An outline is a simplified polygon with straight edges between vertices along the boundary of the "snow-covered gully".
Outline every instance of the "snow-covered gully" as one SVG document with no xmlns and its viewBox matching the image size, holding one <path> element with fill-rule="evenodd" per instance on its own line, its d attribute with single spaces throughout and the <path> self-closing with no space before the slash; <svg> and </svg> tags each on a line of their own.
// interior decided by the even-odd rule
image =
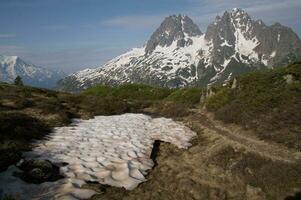
<svg viewBox="0 0 301 200">
<path fill-rule="evenodd" d="M 55 163 L 59 163 L 64 162 L 69 164 L 60 168 L 61 173 L 66 177 L 64 179 L 54 182 L 49 182 L 38 185 L 28 184 L 11 175 L 17 169 L 13 165 L 5 172 L 0 175 L 0 190 L 7 192 L 17 192 L 22 196 L 29 199 L 36 199 L 54 197 L 54 199 L 85 199 L 90 197 L 96 192 L 89 190 L 80 188 L 87 181 L 91 181 L 118 187 L 123 187 L 129 190 L 133 189 L 146 180 L 145 176 L 154 164 L 150 157 L 152 152 L 154 141 L 158 140 L 171 143 L 180 148 L 186 148 L 190 146 L 189 140 L 196 134 L 182 124 L 166 118 L 152 118 L 149 116 L 141 114 L 122 114 L 124 115 L 106 116 L 98 116 L 89 120 L 75 120 L 70 126 L 57 128 L 50 134 L 48 140 L 38 141 L 35 148 L 30 152 L 23 154 L 27 158 L 36 158 L 47 159 Z"/>
</svg>

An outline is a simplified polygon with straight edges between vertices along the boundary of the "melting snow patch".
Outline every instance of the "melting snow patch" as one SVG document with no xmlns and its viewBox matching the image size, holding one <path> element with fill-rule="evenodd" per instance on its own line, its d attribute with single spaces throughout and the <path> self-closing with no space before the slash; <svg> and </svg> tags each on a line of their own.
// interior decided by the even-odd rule
<svg viewBox="0 0 301 200">
<path fill-rule="evenodd" d="M 231 47 L 234 45 L 230 45 L 227 40 L 223 40 L 225 41 L 221 44 L 222 47 L 226 46 Z"/>
<path fill-rule="evenodd" d="M 272 58 L 274 58 L 276 55 L 276 51 L 273 51 L 270 56 Z"/>
<path fill-rule="evenodd" d="M 165 142 L 169 142 L 180 148 L 187 148 L 191 145 L 189 142 L 196 134 L 184 125 L 167 118 L 152 118 L 146 115 L 140 114 L 123 114 L 125 115 L 107 116 L 98 116 L 93 119 L 87 120 L 75 120 L 70 126 L 57 128 L 50 134 L 48 140 L 37 142 L 34 150 L 23 155 L 28 158 L 35 158 L 48 159 L 55 163 L 58 162 L 65 162 L 69 165 L 60 168 L 61 172 L 66 178 L 56 182 L 50 183 L 44 183 L 39 185 L 27 184 L 11 175 L 17 168 L 12 166 L 9 170 L 0 174 L 0 197 L 1 195 L 1 189 L 4 193 L 17 192 L 29 199 L 39 198 L 70 199 L 85 199 L 90 197 L 96 192 L 89 190 L 80 188 L 87 181 L 96 181 L 102 184 L 107 184 L 112 186 L 121 187 L 131 190 L 138 186 L 142 182 L 146 181 L 145 176 L 148 170 L 152 169 L 154 164 L 150 157 L 152 151 L 154 140 L 160 140 Z"/>
</svg>

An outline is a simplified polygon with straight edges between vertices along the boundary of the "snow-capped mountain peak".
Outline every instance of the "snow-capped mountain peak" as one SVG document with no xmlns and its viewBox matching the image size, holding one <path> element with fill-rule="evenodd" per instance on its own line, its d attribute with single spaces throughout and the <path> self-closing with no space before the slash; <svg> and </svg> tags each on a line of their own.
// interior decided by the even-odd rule
<svg viewBox="0 0 301 200">
<path fill-rule="evenodd" d="M 233 8 L 230 13 L 231 13 L 231 16 L 235 18 L 242 17 L 249 17 L 248 13 L 243 10 L 244 9 L 238 8 Z"/>
<path fill-rule="evenodd" d="M 194 37 L 202 35 L 202 33 L 199 29 L 197 25 L 187 16 L 179 15 L 173 15 L 166 18 L 165 19 L 161 24 L 159 28 L 153 33 L 151 37 L 148 41 L 145 48 L 146 52 L 146 54 L 151 54 L 158 46 L 163 47 L 168 47 L 176 43 L 176 47 L 181 47 L 188 46 L 192 44 L 192 41 L 188 39 L 190 38 L 188 37 Z"/>
<path fill-rule="evenodd" d="M 0 55 L 0 63 L 4 63 L 5 62 L 9 63 L 16 62 L 16 61 L 18 58 L 18 56 L 10 56 Z"/>
<path fill-rule="evenodd" d="M 22 77 L 24 83 L 28 85 L 34 86 L 41 87 L 51 88 L 55 86 L 57 81 L 63 77 L 63 73 L 53 71 L 27 63 L 17 56 L 10 56 L 0 55 L 0 82 L 9 82 L 9 83 L 13 82 L 16 77 L 18 76 Z"/>
<path fill-rule="evenodd" d="M 96 84 L 108 84 L 141 83 L 169 87 L 205 86 L 223 82 L 228 80 L 235 75 L 261 68 L 274 67 L 288 63 L 301 56 L 301 43 L 299 38 L 291 29 L 278 24 L 270 26 L 265 25 L 262 20 L 253 21 L 249 15 L 242 9 L 235 8 L 230 11 L 226 11 L 222 16 L 217 16 L 214 22 L 209 25 L 207 31 L 203 34 L 196 24 L 187 16 L 179 15 L 173 15 L 165 18 L 159 27 L 151 36 L 144 47 L 140 48 L 134 49 L 110 61 L 103 66 L 93 70 L 86 70 L 71 75 L 60 81 L 60 88 L 66 90 L 80 90 Z"/>
</svg>

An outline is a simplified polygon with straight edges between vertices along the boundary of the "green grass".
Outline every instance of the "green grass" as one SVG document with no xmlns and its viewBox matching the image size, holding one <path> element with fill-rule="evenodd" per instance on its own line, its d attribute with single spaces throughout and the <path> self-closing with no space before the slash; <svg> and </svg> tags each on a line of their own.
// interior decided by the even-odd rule
<svg viewBox="0 0 301 200">
<path fill-rule="evenodd" d="M 117 99 L 132 100 L 161 100 L 168 96 L 172 91 L 172 90 L 166 88 L 162 88 L 145 85 L 135 84 L 127 84 L 129 85 L 124 85 L 113 87 L 100 85 L 98 86 L 92 87 L 88 89 L 83 94 L 96 95 L 100 97 L 113 97 Z"/>
<path fill-rule="evenodd" d="M 256 130 L 263 139 L 272 138 L 274 141 L 282 143 L 290 147 L 301 148 L 300 136 L 301 106 L 301 64 L 299 61 L 284 68 L 280 68 L 272 70 L 257 71 L 242 75 L 237 77 L 238 85 L 237 89 L 231 89 L 229 84 L 228 86 L 218 88 L 215 95 L 207 99 L 205 104 L 208 110 L 214 112 L 216 117 L 226 122 L 241 124 Z M 293 82 L 289 84 L 286 81 L 285 76 L 292 75 L 293 77 Z"/>
<path fill-rule="evenodd" d="M 137 84 L 126 84 L 128 85 L 115 86 L 115 87 L 100 85 L 92 87 L 86 90 L 81 94 L 86 95 L 94 95 L 103 98 L 109 98 L 117 100 L 145 101 L 159 101 L 163 100 L 163 101 L 180 103 L 193 105 L 199 103 L 201 95 L 202 89 L 200 88 L 192 88 L 174 89 L 162 88 L 153 86 Z"/>
</svg>

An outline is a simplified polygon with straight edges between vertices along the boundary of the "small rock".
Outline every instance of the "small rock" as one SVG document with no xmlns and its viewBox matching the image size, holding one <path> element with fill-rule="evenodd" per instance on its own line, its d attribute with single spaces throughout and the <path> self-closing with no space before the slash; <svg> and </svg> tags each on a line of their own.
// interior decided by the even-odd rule
<svg viewBox="0 0 301 200">
<path fill-rule="evenodd" d="M 237 79 L 235 77 L 231 86 L 231 89 L 236 89 L 237 87 Z"/>
<path fill-rule="evenodd" d="M 258 200 L 265 199 L 265 195 L 263 191 L 262 192 L 261 188 L 254 187 L 249 185 L 247 185 L 246 190 L 246 199 L 249 200 Z"/>
<path fill-rule="evenodd" d="M 285 75 L 284 78 L 287 84 L 292 84 L 294 82 L 293 77 L 291 74 L 287 74 L 289 75 Z"/>
</svg>

